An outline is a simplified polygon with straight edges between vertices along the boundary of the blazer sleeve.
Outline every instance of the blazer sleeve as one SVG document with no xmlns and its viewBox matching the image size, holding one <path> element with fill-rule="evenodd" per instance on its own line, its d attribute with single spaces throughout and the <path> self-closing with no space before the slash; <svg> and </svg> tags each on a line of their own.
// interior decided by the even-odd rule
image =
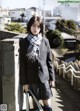
<svg viewBox="0 0 80 111">
<path fill-rule="evenodd" d="M 52 53 L 50 47 L 48 39 L 47 41 L 48 52 L 47 55 L 47 64 L 49 73 L 50 79 L 50 81 L 55 81 L 55 75 L 53 63 L 52 58 Z"/>
<path fill-rule="evenodd" d="M 25 47 L 26 49 L 25 43 L 25 39 L 21 39 L 20 42 L 20 58 L 19 56 L 20 60 L 20 83 L 23 85 L 27 84 L 27 72 L 26 74 L 27 70 L 26 65 L 26 61 L 25 54 L 26 52 L 25 49 L 26 51 Z"/>
</svg>

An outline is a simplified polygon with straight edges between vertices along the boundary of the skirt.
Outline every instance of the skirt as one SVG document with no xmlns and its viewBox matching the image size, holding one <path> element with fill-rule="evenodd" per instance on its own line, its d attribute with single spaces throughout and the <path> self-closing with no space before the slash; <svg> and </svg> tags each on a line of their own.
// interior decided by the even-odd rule
<svg viewBox="0 0 80 111">
<path fill-rule="evenodd" d="M 43 84 L 40 80 L 39 82 L 35 84 L 30 84 L 29 87 L 30 85 L 30 89 L 35 96 L 38 100 L 44 100 L 48 99 L 53 96 L 52 91 L 50 86 L 49 81 L 48 81 L 44 83 Z"/>
</svg>

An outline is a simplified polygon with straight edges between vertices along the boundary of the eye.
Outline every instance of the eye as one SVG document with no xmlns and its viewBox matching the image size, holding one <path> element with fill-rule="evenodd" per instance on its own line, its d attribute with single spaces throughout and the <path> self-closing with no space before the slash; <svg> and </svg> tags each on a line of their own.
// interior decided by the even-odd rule
<svg viewBox="0 0 80 111">
<path fill-rule="evenodd" d="M 36 26 L 39 28 L 40 28 L 40 25 Z"/>
<path fill-rule="evenodd" d="M 36 25 L 34 24 L 31 26 L 36 27 Z"/>
</svg>

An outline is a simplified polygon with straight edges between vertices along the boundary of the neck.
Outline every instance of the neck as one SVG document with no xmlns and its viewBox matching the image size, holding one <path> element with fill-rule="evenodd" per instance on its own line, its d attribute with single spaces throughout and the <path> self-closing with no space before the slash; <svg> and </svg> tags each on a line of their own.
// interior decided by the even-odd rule
<svg viewBox="0 0 80 111">
<path fill-rule="evenodd" d="M 34 36 L 38 36 L 38 34 L 37 34 L 29 33 Z"/>
</svg>

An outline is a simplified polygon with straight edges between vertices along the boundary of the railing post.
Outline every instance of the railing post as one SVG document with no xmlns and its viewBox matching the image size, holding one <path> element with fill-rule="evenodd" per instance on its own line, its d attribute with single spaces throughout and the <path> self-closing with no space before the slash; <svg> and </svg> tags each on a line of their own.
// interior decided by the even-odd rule
<svg viewBox="0 0 80 111">
<path fill-rule="evenodd" d="M 73 78 L 74 74 L 73 73 L 75 72 L 71 71 L 72 72 L 71 77 L 71 86 L 73 86 Z"/>
<path fill-rule="evenodd" d="M 63 69 L 63 77 L 65 80 L 65 72 L 66 74 L 65 70 L 65 66 Z"/>
</svg>

